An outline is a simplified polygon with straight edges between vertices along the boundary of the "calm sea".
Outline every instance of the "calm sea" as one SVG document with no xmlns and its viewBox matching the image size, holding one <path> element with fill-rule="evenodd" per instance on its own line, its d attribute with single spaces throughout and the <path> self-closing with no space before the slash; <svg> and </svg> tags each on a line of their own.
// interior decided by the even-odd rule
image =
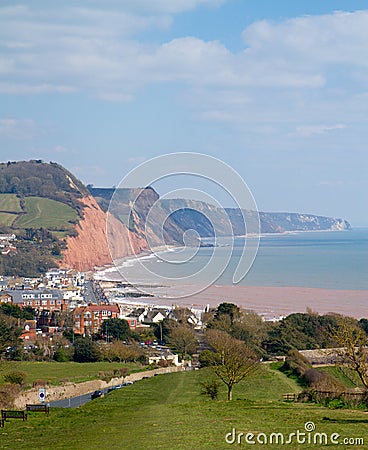
<svg viewBox="0 0 368 450">
<path fill-rule="evenodd" d="M 249 272 L 239 284 L 243 286 L 292 286 L 347 290 L 368 290 L 368 228 L 358 228 L 350 231 L 295 233 L 296 234 L 274 235 L 262 237 L 257 257 Z M 214 249 L 204 247 L 199 249 L 197 254 L 189 259 L 186 264 L 174 264 L 185 256 L 186 251 L 190 254 L 189 250 L 169 252 L 171 263 L 163 262 L 153 254 L 142 259 L 140 263 L 131 260 L 124 263 L 121 269 L 129 281 L 138 282 L 157 282 L 157 278 L 142 270 L 141 263 L 153 273 L 161 273 L 163 281 L 167 280 L 167 284 L 175 284 L 175 278 L 181 275 L 197 272 L 210 261 Z M 232 255 L 227 268 L 215 283 L 219 285 L 228 285 L 232 284 L 233 273 L 242 252 L 243 239 L 237 238 L 235 242 Z M 222 242 L 225 246 L 217 249 L 217 262 L 221 263 L 222 253 L 225 257 L 229 250 L 225 238 Z"/>
</svg>

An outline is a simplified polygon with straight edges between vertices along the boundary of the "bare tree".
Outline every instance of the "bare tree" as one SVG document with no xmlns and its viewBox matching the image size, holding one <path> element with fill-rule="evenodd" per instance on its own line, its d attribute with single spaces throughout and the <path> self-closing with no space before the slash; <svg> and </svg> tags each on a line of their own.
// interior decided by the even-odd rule
<svg viewBox="0 0 368 450">
<path fill-rule="evenodd" d="M 136 344 L 125 344 L 120 340 L 116 339 L 110 343 L 101 346 L 103 355 L 104 358 L 110 362 L 113 361 L 125 362 L 134 361 L 138 360 L 140 357 L 144 355 L 144 351 Z"/>
<path fill-rule="evenodd" d="M 232 394 L 233 386 L 252 374 L 258 366 L 259 360 L 253 351 L 246 346 L 243 342 L 232 337 L 226 332 L 219 330 L 208 330 L 206 334 L 208 342 L 215 352 L 212 366 L 215 373 L 223 382 L 227 386 L 228 394 L 228 400 L 232 400 Z"/>
<path fill-rule="evenodd" d="M 185 361 L 188 354 L 192 354 L 196 352 L 198 346 L 198 342 L 195 331 L 188 325 L 176 323 L 172 323 L 170 326 L 169 337 L 169 341 L 170 345 L 174 347 L 182 356 Z"/>
<path fill-rule="evenodd" d="M 358 323 L 354 318 L 341 316 L 337 316 L 336 321 L 336 326 L 330 329 L 329 334 L 338 349 L 336 351 L 342 364 L 346 365 L 357 373 L 365 389 L 368 390 L 368 338 L 366 332 L 360 327 Z"/>
</svg>

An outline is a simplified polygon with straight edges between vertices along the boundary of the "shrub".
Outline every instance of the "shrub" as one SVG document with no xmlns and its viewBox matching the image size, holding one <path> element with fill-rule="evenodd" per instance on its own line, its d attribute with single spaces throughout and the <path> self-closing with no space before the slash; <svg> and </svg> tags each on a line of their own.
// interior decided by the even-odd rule
<svg viewBox="0 0 368 450">
<path fill-rule="evenodd" d="M 119 372 L 120 376 L 124 378 L 125 377 L 129 375 L 129 369 L 125 367 L 121 368 L 120 367 Z"/>
<path fill-rule="evenodd" d="M 212 379 L 200 383 L 202 387 L 202 389 L 201 394 L 209 396 L 212 400 L 216 400 L 218 396 L 218 394 L 220 383 L 216 380 Z"/>
<path fill-rule="evenodd" d="M 324 373 L 317 370 L 313 368 L 306 370 L 302 377 L 306 384 L 310 386 L 315 385 L 321 382 L 326 375 Z"/>
<path fill-rule="evenodd" d="M 293 375 L 300 378 L 306 373 L 309 368 L 310 370 L 310 365 L 305 357 L 296 350 L 290 350 L 286 359 L 283 365 L 280 370 L 289 375 Z"/>
<path fill-rule="evenodd" d="M 72 355 L 70 349 L 68 352 L 66 348 L 60 347 L 55 351 L 54 356 L 54 360 L 58 362 L 66 362 L 71 360 L 72 359 Z"/>
<path fill-rule="evenodd" d="M 33 387 L 43 387 L 50 384 L 49 383 L 47 380 L 35 380 L 33 383 Z"/>
<path fill-rule="evenodd" d="M 5 384 L 0 387 L 0 409 L 2 409 L 13 408 L 15 399 L 19 393 L 20 391 L 20 387 L 19 385 L 9 384 Z"/>
<path fill-rule="evenodd" d="M 24 385 L 26 378 L 26 373 L 21 371 L 14 371 L 4 375 L 4 381 L 7 383 L 9 383 L 21 386 Z"/>
<path fill-rule="evenodd" d="M 199 355 L 198 359 L 201 366 L 202 367 L 206 367 L 211 366 L 214 362 L 215 358 L 215 354 L 213 351 L 207 350 L 203 350 Z"/>
</svg>

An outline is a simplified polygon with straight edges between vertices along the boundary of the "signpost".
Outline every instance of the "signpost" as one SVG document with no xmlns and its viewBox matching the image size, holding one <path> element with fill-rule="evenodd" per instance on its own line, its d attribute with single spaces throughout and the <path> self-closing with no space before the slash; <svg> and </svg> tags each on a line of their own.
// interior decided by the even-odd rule
<svg viewBox="0 0 368 450">
<path fill-rule="evenodd" d="M 39 388 L 39 400 L 42 404 L 45 400 L 46 396 L 46 389 L 44 388 Z"/>
</svg>

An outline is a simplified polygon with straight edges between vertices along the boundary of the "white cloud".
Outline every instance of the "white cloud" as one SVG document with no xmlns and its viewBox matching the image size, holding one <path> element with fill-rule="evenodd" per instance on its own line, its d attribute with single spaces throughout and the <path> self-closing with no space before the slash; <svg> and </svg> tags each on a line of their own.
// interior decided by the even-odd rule
<svg viewBox="0 0 368 450">
<path fill-rule="evenodd" d="M 296 128 L 296 135 L 302 137 L 309 137 L 317 135 L 321 135 L 327 133 L 338 130 L 341 130 L 347 128 L 347 126 L 343 124 L 336 124 L 334 125 L 315 125 L 301 126 Z"/>
<path fill-rule="evenodd" d="M 305 137 L 326 134 L 342 128 L 348 121 L 347 117 L 362 116 L 367 110 L 364 93 L 367 89 L 368 39 L 368 10 L 349 13 L 338 12 L 329 15 L 302 17 L 279 22 L 261 21 L 250 25 L 243 33 L 245 48 L 240 52 L 233 52 L 219 41 L 205 41 L 194 36 L 179 37 L 159 44 L 160 34 L 155 41 L 146 42 L 140 35 L 146 31 L 165 30 L 172 25 L 172 14 L 202 6 L 217 6 L 224 2 L 215 0 L 132 0 L 128 2 L 109 1 L 104 3 L 100 0 L 83 7 L 67 2 L 56 10 L 22 6 L 0 8 L 0 93 L 15 94 L 70 93 L 81 91 L 104 101 L 115 102 L 131 102 L 138 91 L 148 85 L 173 83 L 186 89 L 185 101 L 196 117 L 208 121 L 223 122 L 245 130 L 261 130 L 260 123 L 268 130 L 283 129 L 286 135 Z"/>
<path fill-rule="evenodd" d="M 74 86 L 69 86 L 46 84 L 26 84 L 22 83 L 14 84 L 9 82 L 5 83 L 0 82 L 0 94 L 11 94 L 15 95 L 32 94 L 40 94 L 56 92 L 57 93 L 71 93 L 77 90 Z"/>
<path fill-rule="evenodd" d="M 1 118 L 0 121 L 0 139 L 20 139 L 20 140 L 32 138 L 37 132 L 37 125 L 33 120 L 29 119 Z"/>
<path fill-rule="evenodd" d="M 124 7 L 129 10 L 133 11 L 137 11 L 145 13 L 162 13 L 175 14 L 193 10 L 201 6 L 210 7 L 217 7 L 229 0 L 124 0 Z M 111 0 L 107 3 L 113 6 L 114 5 L 119 5 L 119 0 Z M 97 4 L 106 5 L 106 0 L 95 0 L 94 3 Z"/>
</svg>

